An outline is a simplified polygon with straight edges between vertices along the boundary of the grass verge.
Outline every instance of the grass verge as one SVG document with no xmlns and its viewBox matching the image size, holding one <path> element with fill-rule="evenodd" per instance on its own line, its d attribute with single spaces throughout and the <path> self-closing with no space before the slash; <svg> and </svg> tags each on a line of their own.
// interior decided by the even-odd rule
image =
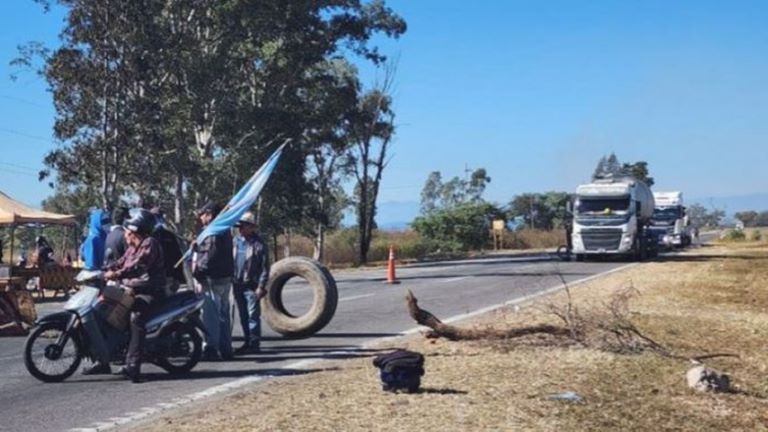
<svg viewBox="0 0 768 432">
<path fill-rule="evenodd" d="M 643 264 L 572 289 L 573 303 L 581 308 L 606 302 L 613 291 L 631 285 L 640 293 L 631 304 L 631 319 L 642 331 L 677 354 L 692 356 L 709 352 L 735 352 L 741 357 L 708 360 L 706 364 L 731 374 L 738 391 L 730 394 L 701 394 L 687 388 L 684 375 L 691 363 L 650 353 L 622 355 L 571 345 L 554 344 L 546 336 L 500 341 L 453 342 L 412 337 L 396 345 L 426 354 L 426 372 L 419 395 L 381 393 L 377 376 L 369 358 L 325 363 L 319 368 L 327 370 L 292 378 L 280 378 L 214 401 L 206 401 L 139 426 L 137 430 L 162 431 L 207 431 L 230 430 L 266 431 L 441 430 L 536 430 L 551 431 L 626 430 L 745 431 L 768 430 L 768 356 L 768 246 L 764 243 L 743 243 L 696 249 L 661 262 Z M 564 294 L 557 294 L 520 310 L 499 309 L 464 326 L 517 326 L 539 322 L 558 323 L 545 305 L 564 301 Z M 577 403 L 552 400 L 550 395 L 573 390 L 585 399 Z"/>
</svg>

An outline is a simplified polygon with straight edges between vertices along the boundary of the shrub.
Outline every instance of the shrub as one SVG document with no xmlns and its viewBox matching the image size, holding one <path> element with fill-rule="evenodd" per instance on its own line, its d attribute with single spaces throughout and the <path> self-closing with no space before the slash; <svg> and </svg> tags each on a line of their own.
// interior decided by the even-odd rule
<svg viewBox="0 0 768 432">
<path fill-rule="evenodd" d="M 729 241 L 741 241 L 746 240 L 746 234 L 741 230 L 730 229 L 721 236 L 721 240 L 728 242 Z"/>
<path fill-rule="evenodd" d="M 751 232 L 749 238 L 752 241 L 761 241 L 763 237 L 762 234 L 763 233 L 759 230 L 755 230 Z"/>
</svg>

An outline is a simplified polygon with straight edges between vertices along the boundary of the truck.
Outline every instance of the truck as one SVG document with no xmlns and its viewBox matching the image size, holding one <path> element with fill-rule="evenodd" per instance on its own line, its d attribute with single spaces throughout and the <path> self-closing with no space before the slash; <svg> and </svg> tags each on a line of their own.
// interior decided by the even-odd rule
<svg viewBox="0 0 768 432">
<path fill-rule="evenodd" d="M 643 182 L 630 177 L 597 179 L 588 184 L 582 184 L 577 187 L 572 208 L 571 251 L 577 262 L 596 256 L 617 256 L 639 261 L 656 255 L 658 250 L 655 239 L 648 228 L 654 209 L 654 198 L 648 186 Z"/>
<path fill-rule="evenodd" d="M 686 210 L 683 204 L 683 194 L 679 191 L 672 191 L 670 192 L 654 192 L 655 207 L 651 221 L 651 229 L 657 239 L 657 243 L 664 248 L 683 248 L 689 246 L 692 240 L 690 230 L 690 225 Z"/>
</svg>

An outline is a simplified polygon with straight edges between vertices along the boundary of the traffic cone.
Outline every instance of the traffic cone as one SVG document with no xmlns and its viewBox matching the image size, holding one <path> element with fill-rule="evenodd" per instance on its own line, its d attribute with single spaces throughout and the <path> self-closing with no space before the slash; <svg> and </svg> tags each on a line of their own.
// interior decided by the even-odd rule
<svg viewBox="0 0 768 432">
<path fill-rule="evenodd" d="M 391 284 L 399 284 L 400 282 L 396 279 L 395 260 L 395 252 L 394 247 L 392 244 L 390 247 L 388 263 L 388 268 L 387 279 L 386 283 Z"/>
</svg>

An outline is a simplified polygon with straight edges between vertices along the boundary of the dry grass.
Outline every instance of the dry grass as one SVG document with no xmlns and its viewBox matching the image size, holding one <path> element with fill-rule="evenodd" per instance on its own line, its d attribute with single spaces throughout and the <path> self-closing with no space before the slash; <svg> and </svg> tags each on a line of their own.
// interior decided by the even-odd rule
<svg viewBox="0 0 768 432">
<path fill-rule="evenodd" d="M 731 374 L 739 393 L 711 395 L 695 393 L 684 384 L 689 363 L 646 351 L 635 355 L 622 355 L 555 343 L 546 336 L 487 342 L 454 342 L 413 337 L 400 345 L 426 354 L 426 371 L 422 393 L 392 395 L 379 391 L 378 378 L 369 358 L 324 364 L 342 368 L 291 378 L 282 378 L 218 400 L 203 402 L 182 415 L 164 416 L 136 429 L 155 431 L 342 431 L 377 430 L 437 431 L 458 430 L 538 430 L 549 431 L 628 430 L 745 431 L 768 430 L 768 358 L 765 351 L 768 339 L 768 246 L 744 243 L 736 246 L 697 249 L 671 261 L 647 264 L 607 276 L 572 290 L 574 304 L 586 307 L 606 302 L 612 292 L 631 285 L 640 293 L 630 305 L 632 323 L 679 355 L 692 355 L 718 351 L 739 352 L 741 359 L 726 358 L 710 360 L 707 364 Z M 516 326 L 538 322 L 559 323 L 546 307 L 528 307 L 519 311 L 503 310 L 484 316 L 471 326 Z M 582 404 L 549 400 L 547 396 L 571 390 L 584 397 Z M 540 303 L 565 302 L 561 293 Z"/>
</svg>

